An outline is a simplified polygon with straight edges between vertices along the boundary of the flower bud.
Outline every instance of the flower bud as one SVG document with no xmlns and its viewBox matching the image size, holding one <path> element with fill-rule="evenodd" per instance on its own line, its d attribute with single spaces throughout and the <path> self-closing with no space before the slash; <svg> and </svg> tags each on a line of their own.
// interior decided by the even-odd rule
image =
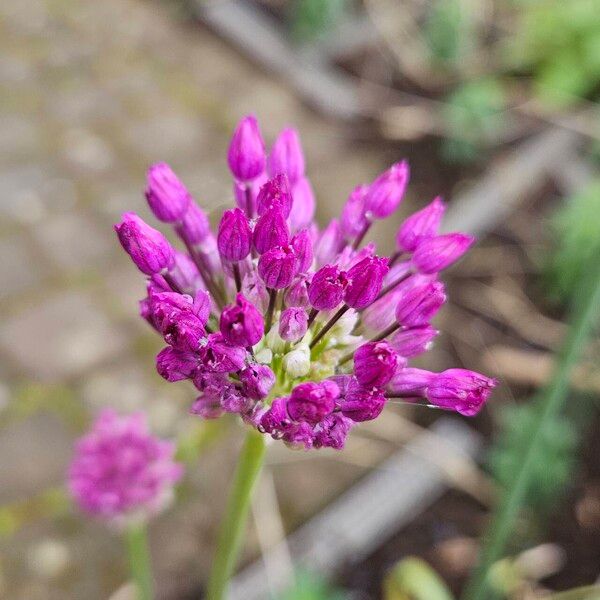
<svg viewBox="0 0 600 600">
<path fill-rule="evenodd" d="M 288 413 L 293 420 L 298 421 L 304 421 L 310 423 L 317 423 L 325 417 L 333 412 L 335 405 L 335 401 L 339 396 L 339 389 L 333 381 L 326 380 L 319 383 L 315 382 L 308 382 L 297 385 L 293 390 L 288 400 L 287 407 Z"/>
<path fill-rule="evenodd" d="M 242 280 L 242 291 L 245 297 L 255 306 L 260 310 L 264 312 L 268 306 L 269 294 L 263 282 L 254 269 L 245 274 Z"/>
<path fill-rule="evenodd" d="M 408 397 L 412 395 L 417 397 L 424 396 L 426 390 L 437 374 L 422 369 L 414 368 L 403 368 L 398 370 L 389 383 L 388 390 L 392 395 L 404 396 Z"/>
<path fill-rule="evenodd" d="M 305 229 L 298 232 L 291 240 L 291 244 L 296 254 L 297 260 L 297 273 L 306 273 L 311 266 L 313 261 L 313 255 L 312 240 L 309 231 Z"/>
<path fill-rule="evenodd" d="M 238 207 L 245 212 L 249 218 L 253 218 L 257 213 L 256 209 L 257 197 L 261 187 L 267 182 L 267 178 L 265 172 L 253 180 L 252 181 L 242 182 L 236 180 L 234 183 L 234 196 Z"/>
<path fill-rule="evenodd" d="M 287 128 L 282 130 L 275 142 L 268 158 L 268 170 L 271 178 L 280 173 L 286 174 L 292 184 L 299 180 L 304 175 L 305 167 L 305 162 L 300 140 L 297 130 L 293 128 Z"/>
<path fill-rule="evenodd" d="M 262 315 L 253 304 L 248 301 L 241 293 L 237 293 L 236 303 L 225 307 L 221 313 L 220 322 L 220 330 L 225 340 L 231 344 L 246 347 L 253 346 L 259 342 L 263 336 L 264 332 L 264 323 Z"/>
<path fill-rule="evenodd" d="M 445 269 L 455 262 L 464 255 L 474 242 L 475 238 L 466 234 L 458 233 L 451 233 L 420 240 L 412 257 L 412 261 L 415 267 L 422 273 L 436 273 Z"/>
<path fill-rule="evenodd" d="M 193 245 L 202 243 L 210 234 L 210 225 L 206 212 L 193 201 L 191 201 L 176 228 L 178 235 L 186 242 Z"/>
<path fill-rule="evenodd" d="M 315 247 L 315 255 L 318 265 L 323 265 L 336 262 L 340 250 L 343 243 L 343 238 L 338 219 L 332 219 L 327 227 L 321 234 Z"/>
<path fill-rule="evenodd" d="M 250 252 L 252 235 L 247 217 L 242 210 L 236 208 L 224 212 L 219 227 L 217 239 L 218 250 L 222 259 L 233 262 L 238 262 L 244 259 Z"/>
<path fill-rule="evenodd" d="M 190 311 L 171 311 L 163 317 L 161 324 L 161 331 L 163 334 L 165 342 L 179 350 L 193 352 L 199 348 L 201 341 L 206 337 L 206 332 L 200 319 Z"/>
<path fill-rule="evenodd" d="M 256 118 L 250 115 L 243 118 L 238 124 L 232 137 L 228 151 L 228 164 L 235 178 L 241 181 L 248 181 L 256 178 L 264 171 L 266 162 L 265 147 Z"/>
<path fill-rule="evenodd" d="M 190 414 L 195 415 L 208 420 L 216 419 L 222 416 L 225 411 L 224 411 L 219 398 L 211 395 L 202 395 L 197 397 L 190 409 Z"/>
<path fill-rule="evenodd" d="M 165 348 L 157 355 L 156 362 L 157 370 L 161 377 L 170 382 L 174 382 L 192 378 L 198 366 L 198 361 L 197 356 L 193 353 L 179 351 L 169 346 Z"/>
<path fill-rule="evenodd" d="M 285 303 L 287 306 L 309 308 L 308 285 L 308 276 L 305 274 L 299 274 L 285 292 Z"/>
<path fill-rule="evenodd" d="M 194 297 L 193 302 L 193 311 L 204 325 L 206 325 L 210 315 L 212 308 L 212 304 L 210 295 L 204 290 L 198 290 Z"/>
<path fill-rule="evenodd" d="M 325 417 L 317 426 L 315 432 L 315 438 L 313 444 L 315 448 L 330 447 L 338 450 L 343 449 L 349 432 L 353 425 L 353 421 L 339 413 L 334 413 Z"/>
<path fill-rule="evenodd" d="M 188 255 L 174 249 L 174 263 L 170 271 L 170 276 L 179 289 L 192 295 L 204 287 L 204 283 L 199 273 L 196 265 Z"/>
<path fill-rule="evenodd" d="M 161 221 L 171 223 L 179 221 L 185 213 L 191 201 L 191 196 L 187 190 L 169 166 L 165 163 L 158 163 L 151 166 L 147 174 L 147 187 L 145 193 L 146 198 L 150 208 L 156 217 Z"/>
<path fill-rule="evenodd" d="M 260 420 L 260 429 L 266 433 L 273 434 L 282 431 L 290 425 L 290 419 L 287 412 L 287 398 L 278 397 L 274 399 L 270 407 L 262 416 Z"/>
<path fill-rule="evenodd" d="M 254 400 L 260 400 L 267 397 L 275 382 L 275 376 L 272 370 L 267 365 L 253 364 L 247 367 L 240 372 L 240 380 L 242 384 L 244 393 L 250 398 Z"/>
<path fill-rule="evenodd" d="M 311 365 L 310 356 L 310 351 L 307 344 L 299 344 L 297 347 L 285 355 L 283 359 L 283 367 L 287 374 L 292 378 L 302 377 L 308 374 Z"/>
<path fill-rule="evenodd" d="M 121 223 L 114 226 L 121 245 L 131 258 L 140 271 L 147 275 L 157 274 L 171 267 L 174 261 L 174 250 L 163 234 L 148 225 L 135 213 L 130 212 L 123 214 Z"/>
<path fill-rule="evenodd" d="M 267 210 L 258 220 L 255 226 L 253 234 L 254 245 L 259 254 L 263 254 L 272 248 L 278 246 L 287 246 L 290 240 L 289 231 L 285 218 L 279 206 L 273 206 Z"/>
<path fill-rule="evenodd" d="M 284 341 L 294 342 L 301 339 L 307 331 L 308 316 L 306 312 L 303 308 L 293 307 L 282 311 L 279 324 L 279 335 Z"/>
<path fill-rule="evenodd" d="M 330 310 L 337 307 L 341 303 L 343 299 L 345 289 L 348 282 L 345 272 L 340 271 L 335 265 L 326 265 L 320 269 L 314 274 L 308 289 L 309 300 L 312 307 L 318 310 Z"/>
<path fill-rule="evenodd" d="M 346 395 L 343 399 L 340 404 L 342 415 L 350 419 L 355 422 L 361 422 L 375 419 L 380 415 L 386 403 L 386 399 L 383 393 L 377 388 L 366 388 L 360 385 L 358 381 L 354 380 L 349 387 Z"/>
<path fill-rule="evenodd" d="M 342 210 L 340 222 L 341 230 L 344 237 L 349 240 L 356 238 L 365 228 L 368 224 L 368 220 L 366 216 L 365 203 L 365 196 L 368 189 L 367 185 L 359 185 L 352 191 L 345 204 Z"/>
<path fill-rule="evenodd" d="M 287 176 L 283 173 L 279 173 L 269 180 L 261 187 L 257 197 L 257 209 L 258 215 L 263 215 L 269 209 L 275 206 L 278 206 L 286 219 L 290 214 L 292 207 L 292 197 Z"/>
<path fill-rule="evenodd" d="M 445 205 L 440 197 L 436 197 L 431 203 L 421 210 L 408 217 L 399 228 L 396 238 L 398 249 L 405 252 L 413 252 L 416 248 L 419 242 L 424 238 L 435 236 L 437 233 L 445 211 Z"/>
<path fill-rule="evenodd" d="M 358 310 L 362 309 L 372 304 L 381 291 L 384 277 L 388 271 L 388 258 L 372 257 L 366 257 L 347 271 L 348 284 L 345 291 L 344 300 L 347 305 Z"/>
<path fill-rule="evenodd" d="M 218 373 L 224 373 L 237 371 L 241 369 L 245 366 L 245 360 L 247 353 L 243 347 L 229 344 L 224 338 L 221 333 L 215 333 L 208 336 L 206 344 L 201 346 L 197 353 L 204 368 L 211 372 Z"/>
<path fill-rule="evenodd" d="M 379 176 L 369 187 L 365 196 L 365 208 L 368 216 L 378 219 L 383 219 L 388 217 L 396 210 L 403 198 L 409 178 L 409 167 L 407 161 L 402 161 L 393 165 L 386 171 Z"/>
<path fill-rule="evenodd" d="M 359 347 L 354 354 L 354 374 L 359 383 L 365 387 L 384 387 L 392 378 L 399 367 L 403 367 L 406 361 L 400 357 L 388 342 L 384 341 L 377 342 L 369 342 Z"/>
<path fill-rule="evenodd" d="M 433 281 L 410 289 L 402 296 L 397 305 L 395 313 L 397 321 L 402 325 L 408 327 L 415 327 L 427 324 L 439 310 L 446 300 L 443 283 L 437 281 Z"/>
<path fill-rule="evenodd" d="M 274 247 L 262 255 L 258 262 L 258 272 L 267 288 L 274 289 L 282 289 L 288 287 L 291 283 L 296 273 L 296 257 L 293 249 L 289 245 L 284 247 Z"/>
<path fill-rule="evenodd" d="M 442 408 L 454 410 L 466 416 L 472 416 L 477 414 L 489 397 L 493 389 L 497 384 L 496 380 L 473 371 L 462 369 L 450 369 L 436 375 L 427 387 L 426 396 L 431 403 Z"/>
<path fill-rule="evenodd" d="M 307 227 L 311 224 L 315 213 L 316 203 L 314 192 L 312 187 L 309 181 L 306 177 L 302 177 L 292 185 L 292 191 L 293 203 L 289 217 L 290 227 L 294 231 Z"/>
<path fill-rule="evenodd" d="M 438 335 L 439 331 L 428 325 L 421 326 L 398 331 L 390 338 L 390 343 L 397 352 L 402 356 L 408 358 L 419 355 L 430 349 L 434 338 Z"/>
</svg>

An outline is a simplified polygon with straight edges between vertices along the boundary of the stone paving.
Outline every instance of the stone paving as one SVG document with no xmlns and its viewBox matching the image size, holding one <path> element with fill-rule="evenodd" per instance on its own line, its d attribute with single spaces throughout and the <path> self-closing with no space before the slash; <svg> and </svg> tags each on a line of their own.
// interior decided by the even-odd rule
<svg viewBox="0 0 600 600">
<path fill-rule="evenodd" d="M 119 540 L 96 523 L 86 523 L 46 496 L 49 487 L 61 485 L 72 441 L 95 411 L 108 404 L 125 411 L 145 408 L 155 429 L 166 436 L 184 432 L 205 448 L 186 484 L 178 508 L 158 522 L 151 533 L 158 572 L 160 598 L 174 598 L 197 587 L 206 572 L 216 519 L 236 443 L 208 442 L 219 427 L 203 426 L 185 416 L 192 390 L 163 383 L 152 369 L 158 341 L 136 316 L 137 300 L 143 295 L 143 279 L 118 249 L 111 226 L 125 209 L 148 215 L 141 192 L 146 165 L 155 160 L 169 160 L 200 202 L 210 210 L 230 202 L 231 192 L 225 157 L 228 135 L 241 114 L 256 112 L 270 140 L 282 126 L 292 121 L 300 127 L 307 151 L 309 172 L 320 197 L 328 200 L 325 213 L 341 202 L 350 185 L 371 178 L 383 164 L 383 157 L 372 149 L 348 147 L 344 130 L 315 116 L 278 82 L 261 72 L 206 30 L 177 20 L 165 5 L 146 0 L 22 0 L 0 4 L 0 348 L 0 596 L 13 600 L 98 599 L 109 597 L 127 577 Z M 361 472 L 357 468 L 317 458 L 309 471 L 302 471 L 302 463 L 277 471 L 283 509 L 290 523 L 296 523 Z"/>
</svg>

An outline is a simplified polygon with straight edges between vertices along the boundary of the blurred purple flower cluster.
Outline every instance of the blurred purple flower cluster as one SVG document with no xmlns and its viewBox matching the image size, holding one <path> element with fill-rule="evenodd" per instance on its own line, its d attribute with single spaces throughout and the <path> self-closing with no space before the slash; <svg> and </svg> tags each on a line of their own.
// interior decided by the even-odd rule
<svg viewBox="0 0 600 600">
<path fill-rule="evenodd" d="M 149 433 L 144 415 L 140 413 L 122 417 L 110 410 L 105 410 L 99 416 L 88 433 L 78 440 L 74 458 L 70 466 L 68 476 L 69 489 L 77 504 L 87 513 L 104 519 L 118 526 L 124 526 L 132 522 L 144 520 L 165 508 L 172 498 L 173 486 L 182 476 L 183 468 L 173 460 L 175 449 L 174 444 L 158 439 Z"/>
<path fill-rule="evenodd" d="M 316 199 L 305 173 L 305 161 L 297 131 L 289 128 L 281 132 L 268 155 L 255 117 L 248 116 L 238 124 L 229 146 L 228 163 L 235 180 L 233 194 L 237 207 L 223 213 L 215 236 L 206 215 L 167 164 L 156 164 L 149 169 L 146 196 L 155 218 L 172 225 L 187 251 L 177 251 L 162 234 L 129 212 L 115 228 L 122 245 L 139 269 L 148 276 L 147 297 L 141 301 L 141 313 L 168 344 L 157 356 L 157 371 L 168 381 L 190 380 L 200 392 L 190 411 L 208 419 L 228 412 L 239 413 L 245 422 L 274 438 L 302 448 L 342 447 L 353 424 L 378 417 L 390 397 L 425 403 L 471 416 L 481 408 L 496 382 L 471 371 L 453 369 L 437 374 L 407 367 L 408 360 L 426 351 L 438 333 L 429 323 L 447 299 L 438 274 L 461 257 L 473 243 L 473 238 L 463 233 L 438 234 L 446 205 L 438 198 L 406 220 L 397 231 L 397 251 L 390 257 L 377 256 L 374 243 L 361 245 L 373 222 L 392 215 L 402 201 L 410 176 L 406 161 L 394 164 L 371 183 L 353 189 L 340 215 L 321 230 L 313 220 Z"/>
</svg>

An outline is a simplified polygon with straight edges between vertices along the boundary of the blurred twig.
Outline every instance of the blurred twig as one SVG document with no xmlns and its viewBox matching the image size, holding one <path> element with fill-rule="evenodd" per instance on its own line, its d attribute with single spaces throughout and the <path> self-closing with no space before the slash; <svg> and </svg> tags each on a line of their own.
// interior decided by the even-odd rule
<svg viewBox="0 0 600 600">
<path fill-rule="evenodd" d="M 447 479 L 457 488 L 465 492 L 483 504 L 488 505 L 494 500 L 496 491 L 494 483 L 477 465 L 473 459 L 463 453 L 459 452 L 438 435 L 431 431 L 423 428 L 397 413 L 387 410 L 385 418 L 365 423 L 355 431 L 360 433 L 361 428 L 396 445 L 403 445 L 418 436 L 423 440 L 420 456 L 432 464 L 441 469 Z"/>
</svg>

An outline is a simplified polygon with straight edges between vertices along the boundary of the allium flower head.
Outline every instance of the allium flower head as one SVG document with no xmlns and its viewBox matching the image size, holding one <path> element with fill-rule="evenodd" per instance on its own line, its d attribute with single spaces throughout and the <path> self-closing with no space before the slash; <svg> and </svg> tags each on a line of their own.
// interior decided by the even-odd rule
<svg viewBox="0 0 600 600">
<path fill-rule="evenodd" d="M 109 410 L 105 410 L 99 416 L 88 433 L 78 440 L 74 457 L 69 468 L 68 481 L 70 491 L 78 506 L 86 512 L 117 525 L 123 525 L 130 520 L 146 519 L 164 509 L 172 497 L 174 484 L 180 479 L 183 473 L 182 466 L 173 460 L 175 445 L 154 436 L 149 432 L 144 416 L 140 413 L 122 417 Z"/>
<path fill-rule="evenodd" d="M 486 401 L 496 381 L 476 373 L 454 368 L 439 374 L 410 367 L 407 361 L 429 350 L 438 332 L 429 323 L 447 298 L 438 274 L 466 252 L 474 239 L 464 233 L 437 234 L 445 207 L 439 198 L 407 219 L 397 233 L 398 252 L 389 258 L 378 254 L 375 242 L 367 239 L 372 221 L 390 217 L 404 198 L 410 172 L 406 161 L 397 162 L 368 185 L 349 184 L 351 192 L 340 216 L 321 228 L 313 221 L 315 197 L 307 175 L 298 132 L 288 128 L 277 138 L 267 162 L 257 120 L 248 116 L 237 126 L 227 156 L 234 178 L 232 203 L 238 206 L 223 212 L 217 234 L 211 231 L 204 211 L 189 197 L 185 211 L 173 201 L 181 189 L 165 164 L 159 170 L 167 182 L 148 199 L 158 217 L 171 223 L 188 252 L 175 251 L 161 234 L 130 212 L 116 228 L 121 242 L 137 266 L 149 276 L 147 297 L 140 302 L 140 313 L 168 344 L 157 356 L 157 371 L 168 381 L 190 380 L 199 392 L 190 412 L 203 418 L 216 418 L 226 412 L 239 414 L 244 423 L 291 446 L 305 448 L 342 448 L 353 424 L 376 418 L 390 401 L 419 402 L 468 415 L 475 414 Z"/>
</svg>

